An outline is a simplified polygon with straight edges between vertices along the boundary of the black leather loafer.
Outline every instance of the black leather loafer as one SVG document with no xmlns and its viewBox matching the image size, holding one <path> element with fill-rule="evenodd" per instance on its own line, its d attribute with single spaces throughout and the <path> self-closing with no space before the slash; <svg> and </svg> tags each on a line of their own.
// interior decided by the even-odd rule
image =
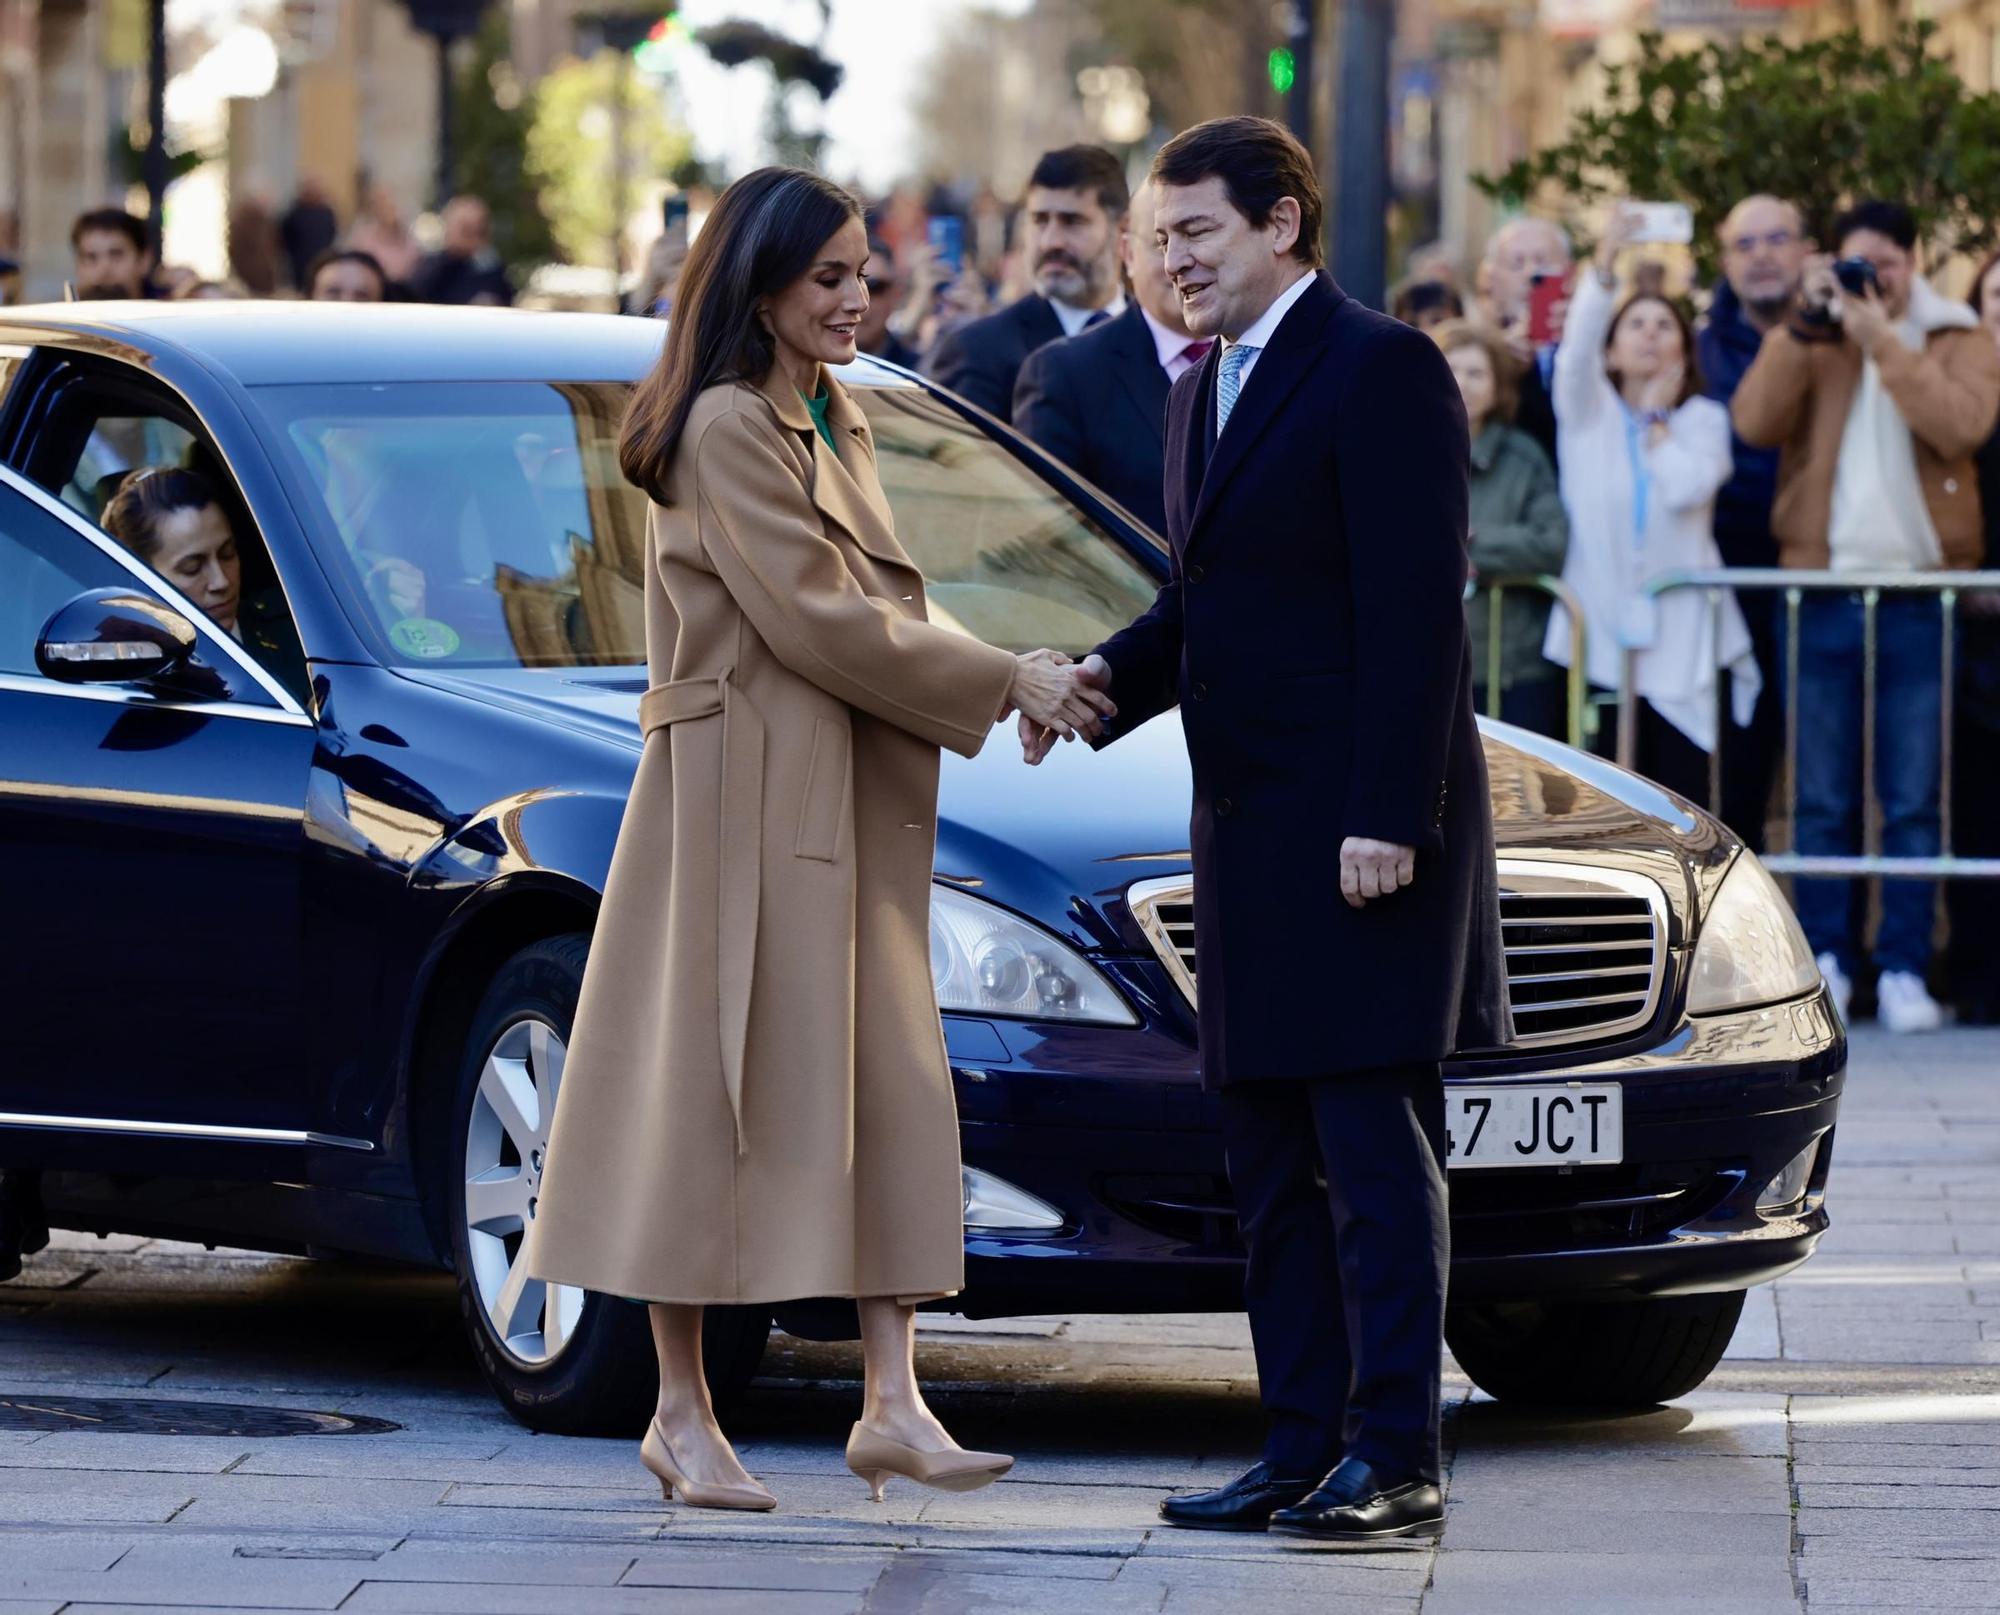
<svg viewBox="0 0 2000 1615">
<path fill-rule="evenodd" d="M 1159 1511 L 1163 1522 L 1177 1527 L 1234 1531 L 1263 1531 L 1274 1511 L 1298 1503 L 1312 1493 L 1315 1482 L 1310 1478 L 1277 1478 L 1268 1463 L 1260 1460 L 1239 1478 L 1215 1490 L 1172 1496 L 1162 1502 Z"/>
<path fill-rule="evenodd" d="M 1308 1497 L 1271 1514 L 1268 1531 L 1310 1546 L 1367 1550 L 1419 1545 L 1440 1537 L 1443 1526 L 1443 1504 L 1437 1484 L 1417 1479 L 1398 1481 L 1379 1476 L 1365 1461 L 1350 1456 L 1342 1461 Z"/>
</svg>

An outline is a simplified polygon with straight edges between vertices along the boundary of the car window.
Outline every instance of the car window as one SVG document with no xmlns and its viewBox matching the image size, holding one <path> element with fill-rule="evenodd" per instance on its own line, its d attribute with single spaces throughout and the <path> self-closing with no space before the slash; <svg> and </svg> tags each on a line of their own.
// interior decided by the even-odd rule
<svg viewBox="0 0 2000 1615">
<path fill-rule="evenodd" d="M 853 390 L 875 437 L 879 477 L 892 508 L 898 540 L 924 574 L 931 616 L 1001 648 L 1022 653 L 1045 645 L 1079 657 L 1151 606 L 1158 585 L 1141 564 L 1098 523 L 985 433 L 932 396 L 915 387 L 864 387 Z"/>
<path fill-rule="evenodd" d="M 33 652 L 45 624 L 62 605 L 87 590 L 116 587 L 166 598 L 166 592 L 151 588 L 145 568 L 129 569 L 123 558 L 110 554 L 16 489 L 0 484 L 0 674 L 39 676 Z M 197 671 L 179 692 L 160 692 L 164 698 L 229 700 L 257 706 L 279 705 L 261 683 L 221 648 L 219 632 L 205 617 L 176 600 L 167 602 L 187 614 L 198 635 Z"/>
<path fill-rule="evenodd" d="M 644 661 L 645 496 L 625 481 L 617 465 L 617 437 L 628 390 L 623 384 L 440 384 L 276 386 L 256 390 L 317 498 L 309 526 L 352 612 L 391 663 L 534 667 L 626 664 Z"/>
<path fill-rule="evenodd" d="M 86 590 L 129 583 L 129 577 L 118 564 L 14 488 L 0 486 L 0 674 L 37 675 L 34 651 L 42 627 L 60 606 Z"/>
<path fill-rule="evenodd" d="M 226 533 L 234 576 L 231 594 L 218 585 L 202 588 L 186 559 L 140 543 L 134 550 L 144 572 L 158 573 L 167 586 L 187 597 L 198 629 L 228 634 L 299 701 L 309 700 L 309 676 L 297 628 L 250 506 L 187 403 L 156 380 L 124 364 L 101 360 L 62 359 L 64 384 L 37 430 L 31 460 L 34 477 L 75 511 L 109 533 L 104 517 L 114 495 L 137 473 L 190 472 L 194 482 L 181 481 L 175 499 L 201 494 Z M 173 520 L 180 506 L 153 513 L 151 520 Z"/>
</svg>

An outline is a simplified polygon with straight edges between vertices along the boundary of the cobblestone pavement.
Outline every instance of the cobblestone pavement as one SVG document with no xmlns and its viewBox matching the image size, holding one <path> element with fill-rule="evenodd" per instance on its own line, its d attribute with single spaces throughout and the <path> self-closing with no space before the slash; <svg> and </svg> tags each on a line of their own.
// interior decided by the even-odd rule
<svg viewBox="0 0 2000 1615">
<path fill-rule="evenodd" d="M 840 1444 L 857 1402 L 855 1349 L 778 1340 L 736 1433 L 747 1461 L 781 1496 L 776 1515 L 738 1516 L 664 1507 L 629 1444 L 532 1436 L 490 1402 L 460 1344 L 450 1284 L 434 1275 L 348 1264 L 317 1264 L 133 1240 L 64 1236 L 0 1292 L 0 1396 L 142 1396 L 370 1414 L 404 1427 L 388 1434 L 243 1438 L 0 1430 L 0 1615 L 66 1610 L 639 1611 L 813 1615 L 1011 1612 L 1490 1612 L 1757 1615 L 1787 1611 L 2000 1609 L 2000 1033 L 1966 1031 L 1904 1041 L 1858 1034 L 1832 1181 L 1835 1231 L 1805 1270 L 1754 1295 L 1727 1360 L 1705 1390 L 1671 1407 L 1624 1419 L 1532 1418 L 1503 1411 L 1454 1378 L 1448 1527 L 1440 1550 L 1330 1558 L 1251 1539 L 1154 1529 L 1160 1496 L 1234 1473 L 1258 1439 L 1252 1365 L 1241 1318 L 1043 1319 L 941 1326 L 926 1333 L 923 1361 L 941 1411 L 964 1441 L 1021 1455 L 1009 1480 L 974 1495 L 935 1494 L 898 1482 L 879 1508 L 841 1465 Z"/>
</svg>

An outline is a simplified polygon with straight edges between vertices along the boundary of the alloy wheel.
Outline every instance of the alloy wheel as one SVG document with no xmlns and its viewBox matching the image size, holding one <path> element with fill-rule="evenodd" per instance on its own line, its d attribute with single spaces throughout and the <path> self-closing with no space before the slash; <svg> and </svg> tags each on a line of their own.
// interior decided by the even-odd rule
<svg viewBox="0 0 2000 1615">
<path fill-rule="evenodd" d="M 532 1279 L 522 1258 L 528 1229 L 536 1216 L 549 1134 L 567 1050 L 562 1034 L 545 1020 L 528 1016 L 505 1027 L 482 1063 L 468 1121 L 464 1165 L 467 1244 L 477 1296 L 499 1347 L 521 1366 L 540 1369 L 559 1357 L 571 1340 L 584 1306 L 585 1290 Z"/>
</svg>

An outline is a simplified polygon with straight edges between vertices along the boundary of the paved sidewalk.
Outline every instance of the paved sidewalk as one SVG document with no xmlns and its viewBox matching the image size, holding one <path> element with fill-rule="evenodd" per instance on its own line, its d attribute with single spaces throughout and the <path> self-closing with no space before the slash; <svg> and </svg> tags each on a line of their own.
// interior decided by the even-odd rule
<svg viewBox="0 0 2000 1615">
<path fill-rule="evenodd" d="M 1831 1181 L 1835 1231 L 1807 1269 L 1754 1296 L 1729 1357 L 1705 1390 L 1672 1407 L 1624 1419 L 1531 1418 L 1503 1411 L 1454 1377 L 1448 1528 L 1440 1550 L 1328 1557 L 1262 1539 L 1155 1530 L 1158 1498 L 1236 1472 L 1258 1440 L 1252 1366 L 1240 1317 L 946 1321 L 926 1334 L 923 1361 L 941 1411 L 963 1440 L 1020 1454 L 1013 1477 L 974 1495 L 937 1494 L 897 1482 L 879 1508 L 841 1465 L 840 1446 L 858 1399 L 856 1349 L 778 1339 L 737 1433 L 747 1461 L 781 1496 L 776 1515 L 734 1516 L 664 1506 L 629 1444 L 534 1437 L 504 1416 L 479 1385 L 460 1340 L 451 1285 L 431 1275 L 67 1235 L 0 1291 L 0 1397 L 129 1396 L 371 1415 L 405 1427 L 374 1436 L 194 1436 L 0 1430 L 0 1615 L 63 1610 L 640 1611 L 807 1615 L 1257 1610 L 1258 1615 L 1493 1612 L 1748 1615 L 1806 1610 L 2000 1609 L 2000 1033 L 1967 1031 L 1902 1042 L 1860 1033 Z"/>
</svg>

